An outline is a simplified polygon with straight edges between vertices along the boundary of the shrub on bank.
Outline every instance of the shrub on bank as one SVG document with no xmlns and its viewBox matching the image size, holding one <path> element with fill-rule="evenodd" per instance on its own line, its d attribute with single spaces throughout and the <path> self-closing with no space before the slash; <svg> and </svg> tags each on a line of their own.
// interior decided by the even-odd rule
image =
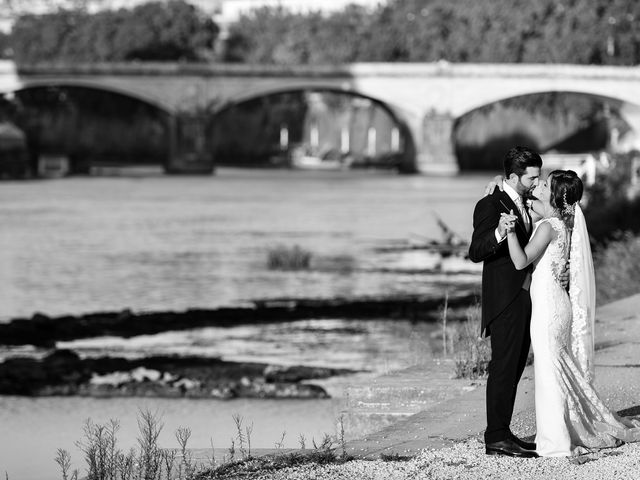
<svg viewBox="0 0 640 480">
<path fill-rule="evenodd" d="M 610 168 L 598 174 L 597 182 L 587 188 L 585 194 L 586 205 L 585 214 L 594 253 L 594 263 L 596 282 L 597 303 L 600 305 L 638 293 L 640 289 L 640 266 L 637 260 L 640 254 L 640 193 L 637 186 L 632 185 L 633 167 L 637 168 L 638 151 L 612 156 Z"/>
<path fill-rule="evenodd" d="M 638 260 L 640 256 L 640 236 L 635 236 L 630 233 L 622 234 L 615 240 L 609 242 L 606 247 L 597 251 L 594 256 L 594 263 L 596 282 L 597 304 L 602 305 L 640 292 L 640 264 Z"/>
<path fill-rule="evenodd" d="M 586 204 L 584 212 L 594 250 L 599 250 L 606 247 L 609 242 L 619 239 L 624 232 L 640 233 L 640 197 L 638 190 L 631 183 L 633 163 L 639 155 L 636 151 L 625 154 L 619 154 L 612 156 L 610 160 L 611 164 L 606 170 L 599 172 L 595 183 L 586 188 L 584 200 Z"/>
<path fill-rule="evenodd" d="M 462 321 L 451 323 L 446 334 L 449 338 L 447 342 L 455 360 L 455 378 L 461 378 L 475 379 L 486 376 L 488 370 L 488 366 L 491 356 L 491 349 L 489 339 L 481 336 L 481 312 L 479 303 L 469 307 L 465 313 L 466 319 Z"/>
<path fill-rule="evenodd" d="M 312 256 L 311 252 L 297 245 L 291 247 L 282 245 L 275 246 L 268 251 L 267 262 L 267 267 L 271 270 L 282 270 L 286 271 L 305 270 L 309 270 Z"/>
</svg>

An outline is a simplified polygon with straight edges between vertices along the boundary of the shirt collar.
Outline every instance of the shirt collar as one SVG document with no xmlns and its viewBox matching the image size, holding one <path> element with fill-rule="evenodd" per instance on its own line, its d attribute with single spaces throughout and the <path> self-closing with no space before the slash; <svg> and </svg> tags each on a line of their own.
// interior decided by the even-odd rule
<svg viewBox="0 0 640 480">
<path fill-rule="evenodd" d="M 517 199 L 521 199 L 521 197 L 508 183 L 504 182 L 503 183 L 503 188 L 504 192 L 508 194 L 509 197 L 516 203 Z"/>
</svg>

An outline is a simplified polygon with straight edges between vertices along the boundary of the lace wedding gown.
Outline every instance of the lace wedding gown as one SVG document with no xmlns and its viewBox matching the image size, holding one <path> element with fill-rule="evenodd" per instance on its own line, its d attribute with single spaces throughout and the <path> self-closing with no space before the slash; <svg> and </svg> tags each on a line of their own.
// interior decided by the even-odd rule
<svg viewBox="0 0 640 480">
<path fill-rule="evenodd" d="M 568 260 L 569 244 L 569 232 L 562 220 L 552 217 L 540 221 L 536 228 L 544 222 L 548 222 L 557 234 L 535 264 L 530 289 L 532 304 L 531 337 L 534 356 L 536 424 L 537 430 L 536 441 L 538 454 L 542 456 L 566 456 L 583 454 L 591 450 L 617 446 L 624 442 L 640 441 L 640 421 L 622 418 L 608 409 L 599 397 L 592 385 L 592 375 L 577 357 L 576 348 L 572 348 L 572 343 L 581 332 L 573 331 L 578 328 L 572 318 L 572 307 L 569 295 L 556 279 Z"/>
</svg>

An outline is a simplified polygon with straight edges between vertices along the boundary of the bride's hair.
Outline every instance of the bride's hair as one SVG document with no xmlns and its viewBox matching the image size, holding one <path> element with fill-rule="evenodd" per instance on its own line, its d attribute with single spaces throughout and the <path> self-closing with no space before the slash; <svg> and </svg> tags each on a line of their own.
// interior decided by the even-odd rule
<svg viewBox="0 0 640 480">
<path fill-rule="evenodd" d="M 582 181 L 575 171 L 571 170 L 556 170 L 549 173 L 551 197 L 550 198 L 550 204 L 559 211 L 561 218 L 570 229 L 573 228 L 575 205 L 581 200 L 584 188 Z"/>
</svg>

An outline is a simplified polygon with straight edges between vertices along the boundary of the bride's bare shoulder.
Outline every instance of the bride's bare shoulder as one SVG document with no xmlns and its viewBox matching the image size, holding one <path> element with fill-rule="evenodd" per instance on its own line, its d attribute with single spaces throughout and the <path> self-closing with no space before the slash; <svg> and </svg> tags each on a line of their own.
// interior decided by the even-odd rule
<svg viewBox="0 0 640 480">
<path fill-rule="evenodd" d="M 535 235 L 545 239 L 549 240 L 556 238 L 557 234 L 554 228 L 548 218 L 540 220 L 540 221 L 536 230 Z"/>
</svg>

